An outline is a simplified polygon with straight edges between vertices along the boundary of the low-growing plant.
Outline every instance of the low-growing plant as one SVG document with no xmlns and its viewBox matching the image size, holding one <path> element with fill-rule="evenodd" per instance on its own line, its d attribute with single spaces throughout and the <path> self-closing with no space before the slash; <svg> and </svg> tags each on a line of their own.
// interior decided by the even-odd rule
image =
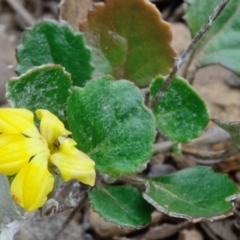
<svg viewBox="0 0 240 240">
<path fill-rule="evenodd" d="M 88 198 L 93 209 L 104 219 L 124 227 L 139 228 L 150 222 L 152 212 L 156 209 L 173 217 L 185 218 L 193 222 L 221 219 L 232 215 L 233 209 L 232 201 L 239 192 L 238 186 L 231 182 L 225 174 L 216 173 L 208 166 L 195 166 L 164 176 L 149 177 L 142 173 L 154 152 L 155 144 L 164 146 L 167 141 L 158 142 L 157 134 L 168 138 L 169 148 L 177 154 L 187 154 L 202 159 L 225 159 L 240 151 L 239 137 L 239 123 L 215 119 L 211 120 L 229 133 L 232 138 L 232 144 L 225 152 L 197 155 L 181 147 L 181 143 L 188 143 L 199 136 L 209 123 L 210 114 L 204 101 L 189 83 L 194 79 L 195 72 L 200 68 L 210 64 L 219 64 L 239 74 L 238 59 L 240 48 L 240 37 L 239 16 L 236 12 L 240 5 L 238 0 L 222 1 L 218 0 L 208 1 L 187 0 L 189 4 L 185 10 L 185 19 L 194 37 L 192 43 L 182 56 L 178 56 L 171 46 L 172 35 L 170 24 L 164 21 L 156 7 L 147 0 L 106 0 L 105 3 L 96 3 L 86 19 L 79 23 L 80 32 L 74 31 L 67 22 L 50 20 L 41 21 L 25 31 L 16 52 L 18 64 L 16 70 L 18 76 L 8 80 L 6 95 L 13 109 L 0 109 L 0 161 L 1 201 L 0 218 L 10 217 L 17 223 L 23 224 L 28 217 L 27 213 L 41 208 L 43 215 L 52 211 L 58 212 L 70 208 L 81 208 Z M 13 228 L 9 227 L 7 231 L 3 226 L 0 239 L 12 234 Z M 184 77 L 175 75 L 185 61 Z M 80 182 L 77 190 L 74 184 Z M 69 193 L 74 191 L 75 199 Z"/>
</svg>

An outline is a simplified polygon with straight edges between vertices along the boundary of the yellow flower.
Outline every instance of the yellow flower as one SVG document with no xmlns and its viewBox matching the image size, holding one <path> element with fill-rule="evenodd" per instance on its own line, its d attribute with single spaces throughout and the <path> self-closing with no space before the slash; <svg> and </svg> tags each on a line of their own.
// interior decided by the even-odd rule
<svg viewBox="0 0 240 240">
<path fill-rule="evenodd" d="M 40 132 L 34 124 L 34 116 L 32 112 L 26 109 L 12 109 L 0 109 L 0 173 L 7 175 L 16 175 L 11 185 L 11 192 L 16 202 L 21 206 L 28 211 L 32 211 L 42 206 L 47 199 L 47 195 L 52 191 L 54 183 L 54 176 L 48 171 L 48 166 L 53 165 L 58 168 L 64 181 L 68 181 L 75 178 L 85 184 L 94 186 L 96 174 L 94 168 L 95 163 L 84 153 L 75 148 L 76 142 L 70 138 L 71 132 L 67 131 L 62 122 L 54 115 L 48 111 L 40 109 L 36 111 L 37 116 L 40 120 Z"/>
<path fill-rule="evenodd" d="M 94 185 L 95 177 L 95 171 L 91 171 L 94 167 L 94 162 L 85 154 L 74 147 L 76 144 L 72 139 L 66 138 L 59 138 L 59 141 L 60 145 L 59 150 L 54 153 L 50 156 L 50 160 L 54 165 L 58 167 L 61 173 L 62 177 L 64 181 L 69 181 L 69 180 L 74 178 L 86 184 L 93 185 Z M 84 159 L 85 161 L 81 161 L 81 159 Z"/>
</svg>

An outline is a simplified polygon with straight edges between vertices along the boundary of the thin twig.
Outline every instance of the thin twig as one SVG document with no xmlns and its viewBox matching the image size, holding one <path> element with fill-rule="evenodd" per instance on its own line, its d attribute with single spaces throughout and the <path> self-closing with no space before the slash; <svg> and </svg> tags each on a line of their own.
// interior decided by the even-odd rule
<svg viewBox="0 0 240 240">
<path fill-rule="evenodd" d="M 14 11 L 18 13 L 26 24 L 28 26 L 32 26 L 35 22 L 35 20 L 33 16 L 23 7 L 22 3 L 18 0 L 6 0 L 6 1 L 14 10 Z"/>
<path fill-rule="evenodd" d="M 90 189 L 89 187 L 82 184 L 81 183 L 81 188 L 83 187 L 86 189 L 81 189 L 82 191 L 82 195 L 80 200 L 78 204 L 72 211 L 68 217 L 63 224 L 61 229 L 56 233 L 52 240 L 57 240 L 58 238 L 70 223 L 76 215 L 82 209 L 86 202 L 88 195 L 88 193 Z"/>
<path fill-rule="evenodd" d="M 157 154 L 164 153 L 172 149 L 173 145 L 174 145 L 172 141 L 164 141 L 166 142 L 155 143 L 154 146 L 154 155 Z"/>
<path fill-rule="evenodd" d="M 223 161 L 227 158 L 224 158 L 221 156 L 225 154 L 225 151 L 216 152 L 210 151 L 205 151 L 198 149 L 192 148 L 186 145 L 182 145 L 181 150 L 183 154 L 193 157 L 191 160 L 197 163 L 203 164 L 206 165 L 212 165 Z"/>
<path fill-rule="evenodd" d="M 188 77 L 189 73 L 189 69 L 190 66 L 192 62 L 193 56 L 194 55 L 193 52 L 192 52 L 186 61 L 186 63 L 183 67 L 182 73 L 182 77 L 188 80 L 189 80 Z M 193 70 L 190 70 L 191 71 L 193 71 L 195 74 L 195 69 Z"/>
<path fill-rule="evenodd" d="M 122 175 L 119 179 L 121 182 L 126 183 L 137 188 L 142 192 L 145 191 L 146 188 L 145 183 L 146 185 L 146 180 L 139 176 L 133 175 Z"/>
<path fill-rule="evenodd" d="M 200 223 L 201 227 L 201 229 L 202 227 L 204 231 L 209 237 L 209 239 L 215 240 L 219 240 L 219 239 L 213 232 L 210 228 L 209 225 L 209 223 L 203 222 Z"/>
<path fill-rule="evenodd" d="M 234 146 L 230 146 L 227 150 L 223 151 L 216 152 L 210 151 L 203 151 L 198 149 L 192 148 L 186 145 L 183 145 L 181 149 L 183 154 L 189 155 L 195 157 L 192 160 L 198 163 L 204 164 L 206 165 L 210 165 L 218 163 L 224 161 L 228 158 L 238 153 L 240 151 Z"/>
<path fill-rule="evenodd" d="M 153 100 L 151 106 L 153 108 L 155 107 L 163 96 L 166 90 L 172 82 L 173 78 L 182 65 L 186 60 L 192 52 L 205 33 L 216 19 L 228 3 L 231 0 L 223 0 L 221 4 L 217 7 L 215 9 L 213 13 L 209 18 L 209 19 L 206 23 L 200 30 L 194 38 L 189 46 L 181 56 L 177 59 L 176 60 L 174 66 L 172 70 L 166 79 L 162 87 Z"/>
<path fill-rule="evenodd" d="M 186 144 L 182 145 L 182 153 L 193 157 L 195 157 L 190 159 L 193 160 L 193 161 L 199 163 L 207 165 L 211 165 L 225 160 L 226 158 L 226 151 L 219 152 L 205 151 L 198 149 L 197 149 L 192 146 L 197 146 L 209 144 L 214 144 L 231 140 L 230 136 L 227 132 L 220 128 L 215 126 L 209 128 L 198 138 L 194 140 L 190 143 L 187 146 Z M 169 141 L 166 141 L 162 142 L 158 142 L 154 144 L 154 155 L 167 152 L 167 151 L 171 150 L 173 146 L 173 142 Z M 233 152 L 230 152 L 228 156 L 232 156 Z"/>
</svg>

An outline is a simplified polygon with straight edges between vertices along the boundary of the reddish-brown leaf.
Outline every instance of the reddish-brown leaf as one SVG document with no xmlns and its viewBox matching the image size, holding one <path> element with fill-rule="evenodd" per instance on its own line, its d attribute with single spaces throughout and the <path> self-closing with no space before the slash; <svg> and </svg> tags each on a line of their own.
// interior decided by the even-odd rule
<svg viewBox="0 0 240 240">
<path fill-rule="evenodd" d="M 147 0 L 106 0 L 105 3 L 96 3 L 93 10 L 89 11 L 87 20 L 80 21 L 80 30 L 84 32 L 88 43 L 93 48 L 93 63 L 95 67 L 94 77 L 98 77 L 104 74 L 112 74 L 116 79 L 120 79 L 124 78 L 132 81 L 140 87 L 144 87 L 148 86 L 153 78 L 158 74 L 167 75 L 174 63 L 174 57 L 176 57 L 176 53 L 170 45 L 172 37 L 171 28 L 170 24 L 164 21 L 156 7 Z"/>
</svg>

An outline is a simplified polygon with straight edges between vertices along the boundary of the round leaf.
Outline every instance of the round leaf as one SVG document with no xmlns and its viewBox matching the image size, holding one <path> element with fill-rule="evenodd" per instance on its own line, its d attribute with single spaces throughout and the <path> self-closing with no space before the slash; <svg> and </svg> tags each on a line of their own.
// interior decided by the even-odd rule
<svg viewBox="0 0 240 240">
<path fill-rule="evenodd" d="M 152 206 L 144 200 L 139 190 L 131 186 L 107 186 L 105 187 L 99 187 L 92 190 L 89 196 L 93 209 L 103 218 L 108 222 L 112 222 L 118 225 L 126 227 L 138 228 L 143 226 L 151 221 L 151 214 L 153 210 Z"/>
<path fill-rule="evenodd" d="M 214 173 L 210 167 L 197 166 L 179 171 L 173 174 L 152 179 L 147 182 L 146 187 L 147 185 L 146 191 L 143 195 L 146 200 L 159 210 L 171 216 L 189 219 L 195 222 L 208 219 L 217 220 L 231 215 L 232 207 L 230 200 L 236 197 L 239 191 L 238 187 L 228 179 L 227 175 L 216 173 Z"/>
<path fill-rule="evenodd" d="M 163 20 L 158 10 L 153 4 L 146 0 L 133 0 L 129 1 L 110 0 L 106 0 L 105 3 L 98 3 L 94 5 L 94 10 L 89 12 L 87 20 L 80 22 L 80 28 L 85 34 L 87 42 L 93 49 L 93 61 L 95 68 L 94 77 L 100 77 L 105 74 L 110 74 L 116 79 L 124 78 L 134 82 L 138 87 L 146 87 L 151 83 L 151 79 L 160 74 L 167 75 L 174 63 L 173 57 L 177 57 L 175 51 L 171 48 L 170 44 L 172 36 L 170 24 Z"/>
<path fill-rule="evenodd" d="M 12 78 L 7 85 L 7 96 L 11 103 L 13 107 L 20 108 L 26 108 L 34 112 L 38 109 L 46 109 L 50 111 L 62 119 L 64 118 L 64 111 L 66 107 L 66 101 L 70 94 L 69 91 L 71 84 L 70 74 L 64 71 L 64 69 L 59 65 L 53 65 L 45 65 L 40 67 L 36 67 L 21 76 Z"/>
<path fill-rule="evenodd" d="M 80 33 L 75 33 L 69 24 L 65 22 L 58 23 L 58 22 L 52 20 L 45 20 L 36 24 L 31 28 L 25 31 L 22 41 L 23 43 L 18 46 L 16 54 L 17 55 L 18 65 L 16 70 L 20 75 L 33 67 L 51 63 L 60 64 L 70 73 L 73 81 L 73 84 L 79 86 L 84 86 L 85 82 L 90 79 L 92 71 L 92 67 L 90 63 L 91 58 L 89 49 L 85 45 L 83 37 Z"/>
<path fill-rule="evenodd" d="M 67 108 L 69 126 L 73 134 L 73 138 L 78 143 L 78 148 L 89 155 L 96 163 L 96 169 L 114 177 L 123 174 L 132 173 L 141 170 L 152 154 L 155 135 L 154 119 L 150 111 L 144 106 L 141 92 L 131 83 L 125 80 L 113 81 L 107 77 L 97 80 L 88 82 L 84 89 L 76 88 L 73 91 L 68 101 Z"/>
<path fill-rule="evenodd" d="M 157 127 L 168 137 L 173 141 L 182 142 L 187 142 L 194 138 L 198 137 L 207 125 L 209 121 L 209 115 L 208 111 L 204 102 L 193 88 L 181 77 L 175 76 L 171 84 L 168 88 L 159 102 L 154 109 L 154 114 L 156 119 Z M 152 98 L 154 98 L 166 79 L 162 76 L 158 76 L 154 81 L 151 86 L 150 93 Z"/>
</svg>

